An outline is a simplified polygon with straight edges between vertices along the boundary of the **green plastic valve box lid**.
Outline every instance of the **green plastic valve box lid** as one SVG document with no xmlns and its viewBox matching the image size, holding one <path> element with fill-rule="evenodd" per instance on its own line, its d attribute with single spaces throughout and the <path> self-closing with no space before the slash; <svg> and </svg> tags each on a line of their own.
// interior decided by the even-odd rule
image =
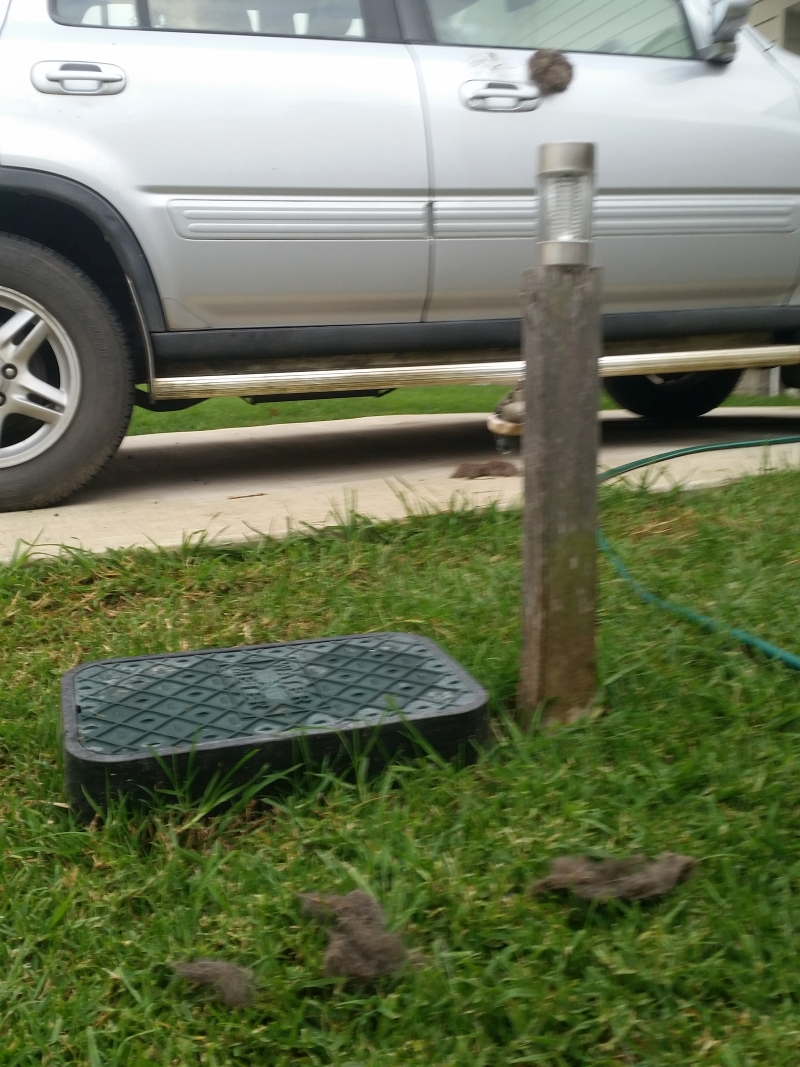
<svg viewBox="0 0 800 1067">
<path fill-rule="evenodd" d="M 149 791 L 169 785 L 170 771 L 179 778 L 191 769 L 193 789 L 201 791 L 214 774 L 230 772 L 251 752 L 237 777 L 249 779 L 267 766 L 277 772 L 298 764 L 298 739 L 303 738 L 306 752 L 315 762 L 365 744 L 378 731 L 371 748 L 372 768 L 391 756 L 414 750 L 410 735 L 416 733 L 448 759 L 461 751 L 466 758 L 486 733 L 486 692 L 462 667 L 428 639 L 409 633 L 378 633 L 224 649 L 139 656 L 86 663 L 70 670 L 62 678 L 62 722 L 67 794 L 76 813 L 91 816 L 94 804 L 101 805 L 109 794 Z"/>
</svg>

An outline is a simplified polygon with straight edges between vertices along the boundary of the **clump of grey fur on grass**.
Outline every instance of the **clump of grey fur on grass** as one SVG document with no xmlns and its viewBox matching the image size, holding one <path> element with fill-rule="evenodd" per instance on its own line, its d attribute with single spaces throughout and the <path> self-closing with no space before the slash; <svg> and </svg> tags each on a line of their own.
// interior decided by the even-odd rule
<svg viewBox="0 0 800 1067">
<path fill-rule="evenodd" d="M 324 974 L 329 977 L 372 981 L 381 977 L 395 974 L 407 960 L 408 954 L 399 935 L 384 929 L 385 916 L 377 901 L 369 894 L 359 889 L 345 895 L 302 894 L 302 912 L 318 920 L 335 918 L 335 925 L 329 933 L 329 941 L 324 960 Z"/>
<path fill-rule="evenodd" d="M 665 894 L 692 875 L 696 863 L 693 857 L 665 851 L 650 863 L 644 855 L 635 855 L 627 858 L 596 861 L 586 856 L 565 856 L 554 859 L 548 876 L 533 883 L 531 889 L 534 894 L 570 890 L 581 898 L 605 901 L 612 899 L 629 900 L 642 900 Z"/>
<path fill-rule="evenodd" d="M 223 961 L 203 958 L 192 961 L 171 963 L 174 972 L 194 985 L 211 986 L 222 1001 L 230 1008 L 244 1008 L 251 1005 L 255 996 L 254 976 L 251 970 Z"/>
</svg>

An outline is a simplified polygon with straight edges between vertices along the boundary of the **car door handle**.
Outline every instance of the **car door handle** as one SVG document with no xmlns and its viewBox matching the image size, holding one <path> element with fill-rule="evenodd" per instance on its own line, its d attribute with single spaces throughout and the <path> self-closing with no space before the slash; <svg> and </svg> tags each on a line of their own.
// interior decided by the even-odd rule
<svg viewBox="0 0 800 1067">
<path fill-rule="evenodd" d="M 111 95 L 119 93 L 125 88 L 126 78 L 122 69 L 114 65 L 64 61 L 62 62 L 42 62 L 35 64 L 31 71 L 31 82 L 37 90 L 46 94 L 85 95 Z"/>
<path fill-rule="evenodd" d="M 464 106 L 471 110 L 494 111 L 530 111 L 539 106 L 542 94 L 538 87 L 532 84 L 501 81 L 486 81 L 470 80 L 461 85 L 459 91 L 459 99 Z"/>
</svg>

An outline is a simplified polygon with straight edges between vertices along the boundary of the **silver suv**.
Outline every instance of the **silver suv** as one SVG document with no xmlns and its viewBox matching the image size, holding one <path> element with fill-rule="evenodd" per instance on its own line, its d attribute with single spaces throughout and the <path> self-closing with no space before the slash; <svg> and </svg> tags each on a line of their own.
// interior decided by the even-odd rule
<svg viewBox="0 0 800 1067">
<path fill-rule="evenodd" d="M 741 27 L 748 8 L 743 0 L 153 0 L 0 0 L 0 510 L 44 507 L 70 494 L 102 466 L 124 435 L 133 403 L 169 410 L 220 394 L 272 400 L 309 395 L 364 395 L 409 384 L 506 381 L 519 337 L 519 273 L 535 262 L 536 202 L 533 187 L 539 143 L 590 140 L 598 145 L 599 171 L 595 218 L 596 260 L 604 269 L 606 340 L 766 331 L 783 339 L 800 326 L 800 61 Z M 613 379 L 619 402 L 645 414 L 688 416 L 707 410 L 731 391 L 739 372 L 726 370 L 673 377 Z M 527 79 L 530 54 L 541 47 L 563 50 L 575 72 L 567 91 L 546 95 Z"/>
</svg>

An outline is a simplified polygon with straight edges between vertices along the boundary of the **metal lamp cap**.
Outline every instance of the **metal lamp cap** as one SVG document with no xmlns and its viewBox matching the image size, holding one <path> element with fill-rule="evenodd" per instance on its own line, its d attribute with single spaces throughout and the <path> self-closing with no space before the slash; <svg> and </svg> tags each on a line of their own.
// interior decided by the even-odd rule
<svg viewBox="0 0 800 1067">
<path fill-rule="evenodd" d="M 595 147 L 593 143 L 579 142 L 548 142 L 539 146 L 539 174 L 590 174 L 594 172 L 595 154 Z"/>
<path fill-rule="evenodd" d="M 540 242 L 538 246 L 541 266 L 588 266 L 590 261 L 591 247 L 591 241 L 575 240 L 556 240 Z"/>
</svg>

